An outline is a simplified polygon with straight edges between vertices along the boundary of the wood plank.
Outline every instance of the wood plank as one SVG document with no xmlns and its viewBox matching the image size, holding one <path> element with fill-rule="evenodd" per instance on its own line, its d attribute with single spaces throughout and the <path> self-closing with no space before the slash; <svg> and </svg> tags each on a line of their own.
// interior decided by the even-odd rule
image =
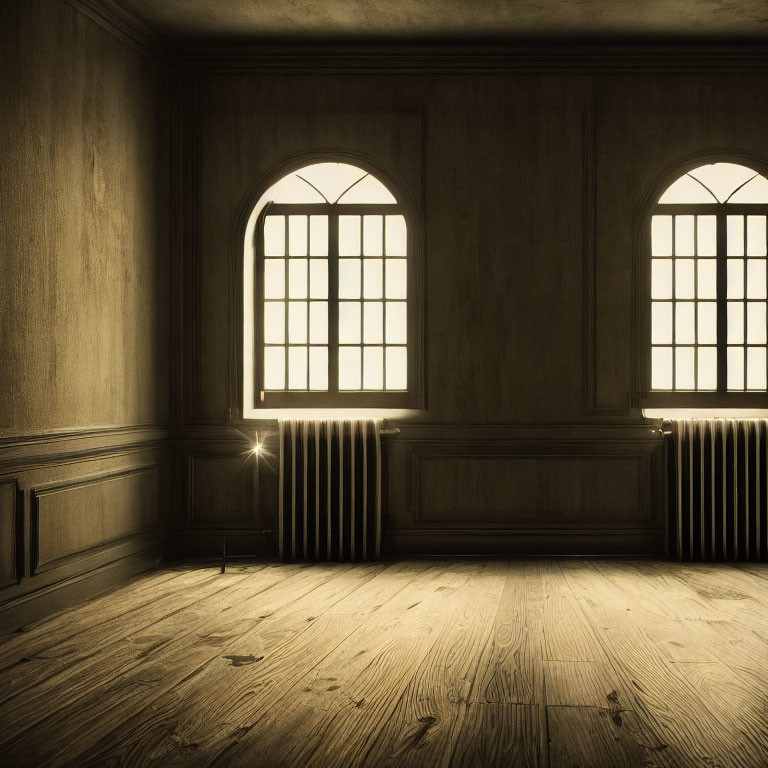
<svg viewBox="0 0 768 768">
<path fill-rule="evenodd" d="M 490 702 L 486 703 L 469 702 L 463 727 L 457 734 L 455 745 L 448 764 L 453 768 L 542 768 L 547 765 L 546 758 L 539 747 L 546 739 L 546 733 L 542 731 L 543 718 L 539 711 L 544 709 L 540 706 Z"/>
<path fill-rule="evenodd" d="M 215 654 L 186 674 L 170 676 L 154 701 L 144 700 L 139 708 L 126 711 L 123 703 L 119 707 L 124 716 L 114 722 L 112 731 L 99 727 L 98 738 L 69 747 L 64 739 L 61 748 L 79 764 L 115 761 L 141 765 L 150 755 L 169 764 L 207 765 L 214 755 L 228 746 L 246 730 L 245 724 L 266 711 L 283 689 L 302 676 L 334 648 L 329 639 L 345 637 L 370 615 L 381 609 L 420 574 L 431 569 L 425 564 L 386 565 L 378 564 L 360 565 L 304 594 L 290 594 L 280 603 L 262 604 L 260 609 L 267 618 L 234 641 L 218 647 Z M 316 565 L 312 569 L 328 572 L 330 566 Z"/>
<path fill-rule="evenodd" d="M 374 766 L 445 766 L 451 755 L 451 743 L 463 725 L 482 650 L 489 644 L 501 597 L 507 582 L 509 563 L 492 560 L 486 568 L 472 576 L 462 591 L 467 593 L 465 605 L 442 628 L 437 640 L 422 661 L 393 711 L 371 745 L 360 764 Z"/>
<path fill-rule="evenodd" d="M 99 597 L 32 624 L 0 639 L 0 670 L 18 661 L 20 657 L 32 655 L 39 653 L 80 633 L 89 631 L 110 621 L 122 621 L 127 612 L 149 605 L 167 595 L 180 594 L 191 586 L 213 575 L 210 571 L 202 569 L 183 569 L 144 575 Z M 116 594 L 120 594 L 120 600 L 115 599 Z"/>
<path fill-rule="evenodd" d="M 481 650 L 476 677 L 470 692 L 470 701 L 475 703 L 543 704 L 543 682 L 541 661 L 544 655 L 544 596 L 540 564 L 535 561 L 511 562 L 494 627 L 492 641 Z"/>
<path fill-rule="evenodd" d="M 16 759 L 23 754 L 33 757 L 36 765 L 62 762 L 65 757 L 87 748 L 126 719 L 147 706 L 148 686 L 159 696 L 188 675 L 222 654 L 222 648 L 256 627 L 280 607 L 345 573 L 350 566 L 337 565 L 331 568 L 275 565 L 265 574 L 227 574 L 224 578 L 238 581 L 229 591 L 216 595 L 195 613 L 188 610 L 172 615 L 147 632 L 142 630 L 108 654 L 107 660 L 118 659 L 116 668 L 107 663 L 109 678 L 101 680 L 93 673 L 80 686 L 77 667 L 56 689 L 58 708 L 55 715 L 46 720 L 47 739 L 42 743 L 31 722 L 13 738 L 11 731 L 4 735 L 3 752 Z M 15 713 L 23 729 L 21 717 L 25 711 L 32 723 L 41 710 L 53 705 L 45 704 L 51 698 L 47 690 L 32 689 L 35 695 L 24 700 L 23 709 Z M 245 619 L 238 611 L 244 604 L 252 607 L 253 613 Z M 81 698 L 73 700 L 67 691 L 67 680 Z M 221 621 L 229 610 L 233 614 Z"/>
<path fill-rule="evenodd" d="M 473 593 L 463 590 L 474 574 L 486 566 L 480 561 L 457 561 L 440 570 L 431 581 L 423 579 L 407 587 L 346 638 L 319 664 L 274 702 L 269 713 L 255 722 L 236 744 L 218 756 L 212 765 L 275 768 L 331 767 L 355 764 L 370 746 L 369 728 L 376 735 L 375 723 L 389 718 L 415 669 L 435 643 L 445 622 L 456 618 L 457 603 L 462 609 Z M 345 743 L 353 733 L 355 737 L 352 744 Z"/>
<path fill-rule="evenodd" d="M 624 728 L 621 716 L 601 708 L 573 706 L 547 706 L 547 715 L 550 743 L 550 768 L 635 768 L 649 764 L 646 751 L 634 738 L 631 732 Z"/>
<path fill-rule="evenodd" d="M 613 592 L 594 565 L 563 562 L 562 567 L 570 584 L 583 598 L 580 603 L 585 615 L 591 622 L 616 671 L 634 687 L 639 723 L 651 726 L 651 731 L 665 738 L 652 745 L 664 758 L 668 750 L 674 757 L 673 765 L 693 766 L 707 760 L 729 765 L 757 766 L 752 755 L 740 745 L 734 745 L 734 750 L 724 750 L 716 737 L 717 717 L 694 688 L 676 668 L 675 664 L 669 663 L 644 633 L 641 622 L 635 619 L 631 611 L 616 609 Z"/>
</svg>

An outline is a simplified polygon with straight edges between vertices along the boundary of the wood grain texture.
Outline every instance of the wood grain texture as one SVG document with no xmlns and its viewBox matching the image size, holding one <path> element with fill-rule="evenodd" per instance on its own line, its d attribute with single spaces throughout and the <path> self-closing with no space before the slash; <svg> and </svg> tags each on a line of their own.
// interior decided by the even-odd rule
<svg viewBox="0 0 768 768">
<path fill-rule="evenodd" d="M 768 579 L 764 570 L 720 565 L 691 567 L 655 561 L 433 560 L 394 563 L 236 566 L 223 576 L 210 569 L 157 572 L 7 640 L 0 652 L 2 683 L 0 761 L 13 766 L 253 766 L 267 768 L 422 768 L 764 768 L 768 763 L 768 644 L 758 635 L 763 617 L 733 603 L 763 604 L 768 598 Z M 685 632 L 703 637 L 684 644 Z"/>
</svg>

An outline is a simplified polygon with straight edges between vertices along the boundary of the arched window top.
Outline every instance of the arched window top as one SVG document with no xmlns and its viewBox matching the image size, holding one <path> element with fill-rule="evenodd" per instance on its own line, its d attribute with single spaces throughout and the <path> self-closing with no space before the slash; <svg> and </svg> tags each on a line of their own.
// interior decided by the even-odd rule
<svg viewBox="0 0 768 768">
<path fill-rule="evenodd" d="M 379 180 L 366 171 L 356 166 L 344 163 L 322 162 L 303 167 L 285 176 L 273 185 L 265 192 L 263 199 L 278 204 L 366 204 L 381 205 L 396 204 L 397 200 Z"/>
<path fill-rule="evenodd" d="M 768 203 L 768 179 L 749 167 L 727 162 L 721 162 L 701 166 L 684 174 L 668 187 L 659 200 L 658 204 L 733 204 L 744 203 L 761 204 Z"/>
</svg>

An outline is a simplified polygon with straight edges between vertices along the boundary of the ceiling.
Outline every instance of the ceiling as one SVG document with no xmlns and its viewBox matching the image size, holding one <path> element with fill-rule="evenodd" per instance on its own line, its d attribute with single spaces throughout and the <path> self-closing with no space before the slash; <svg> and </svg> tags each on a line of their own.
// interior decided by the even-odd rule
<svg viewBox="0 0 768 768">
<path fill-rule="evenodd" d="M 513 38 L 624 39 L 749 40 L 755 42 L 768 40 L 768 0 L 116 0 L 125 9 L 162 34 L 176 39 L 303 40 L 422 40 L 456 38 Z"/>
</svg>

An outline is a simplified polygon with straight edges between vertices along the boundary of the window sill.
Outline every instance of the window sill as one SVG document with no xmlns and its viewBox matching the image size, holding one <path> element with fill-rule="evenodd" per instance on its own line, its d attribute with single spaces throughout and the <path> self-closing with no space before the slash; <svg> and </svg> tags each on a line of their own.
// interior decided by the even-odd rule
<svg viewBox="0 0 768 768">
<path fill-rule="evenodd" d="M 246 410 L 243 415 L 243 421 L 258 421 L 282 419 L 362 419 L 366 418 L 377 419 L 403 419 L 422 415 L 423 411 L 418 409 L 368 408 L 310 408 L 272 408 L 250 409 Z"/>
<path fill-rule="evenodd" d="M 657 407 L 655 408 L 643 408 L 642 413 L 645 418 L 654 419 L 691 419 L 698 418 L 703 419 L 726 418 L 740 419 L 761 418 L 768 418 L 768 409 L 744 408 L 685 408 Z"/>
</svg>

